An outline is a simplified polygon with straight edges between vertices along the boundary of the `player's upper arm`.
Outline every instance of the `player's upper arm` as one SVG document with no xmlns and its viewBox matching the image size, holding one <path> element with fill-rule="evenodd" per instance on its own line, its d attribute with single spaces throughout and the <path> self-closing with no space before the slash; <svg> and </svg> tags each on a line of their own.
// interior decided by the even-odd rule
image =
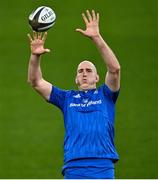
<svg viewBox="0 0 158 180">
<path fill-rule="evenodd" d="M 119 90 L 120 88 L 120 69 L 119 69 L 114 72 L 107 71 L 107 73 L 105 79 L 105 84 L 114 92 Z"/>
<path fill-rule="evenodd" d="M 39 79 L 35 86 L 32 87 L 44 98 L 44 99 L 48 101 L 49 100 L 52 89 L 52 84 L 48 82 L 43 79 L 40 80 Z"/>
</svg>

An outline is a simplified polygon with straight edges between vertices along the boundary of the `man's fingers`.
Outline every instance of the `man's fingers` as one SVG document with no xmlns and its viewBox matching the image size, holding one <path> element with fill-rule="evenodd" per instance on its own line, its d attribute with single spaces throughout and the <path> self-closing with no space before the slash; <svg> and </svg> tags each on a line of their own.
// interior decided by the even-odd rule
<svg viewBox="0 0 158 180">
<path fill-rule="evenodd" d="M 96 15 L 94 10 L 92 10 L 92 16 L 94 22 L 96 19 Z"/>
<path fill-rule="evenodd" d="M 86 10 L 86 11 L 89 21 L 92 21 L 92 17 L 89 11 L 90 10 Z"/>
<path fill-rule="evenodd" d="M 81 34 L 85 35 L 85 31 L 81 29 L 76 29 L 76 31 L 81 33 Z"/>
<path fill-rule="evenodd" d="M 38 35 L 38 39 L 41 40 L 42 38 L 42 32 L 39 32 Z"/>
<path fill-rule="evenodd" d="M 84 13 L 82 13 L 82 16 L 84 21 L 86 25 L 88 24 L 88 20 Z"/>
<path fill-rule="evenodd" d="M 37 34 L 34 30 L 33 33 L 34 40 L 38 39 L 37 38 Z"/>
<path fill-rule="evenodd" d="M 47 37 L 47 32 L 45 32 L 42 39 L 45 43 L 45 41 Z"/>
<path fill-rule="evenodd" d="M 92 15 L 89 10 L 86 10 L 86 16 L 83 12 L 82 15 L 83 19 L 86 25 L 90 22 L 92 21 L 96 21 L 96 19 L 99 23 L 99 13 L 96 14 L 94 10 L 92 10 Z"/>
<path fill-rule="evenodd" d="M 97 21 L 99 24 L 99 13 L 97 13 Z"/>
<path fill-rule="evenodd" d="M 27 34 L 28 37 L 30 41 L 30 44 L 33 40 L 30 34 Z"/>
<path fill-rule="evenodd" d="M 45 49 L 45 53 L 49 53 L 50 51 L 50 49 Z"/>
</svg>

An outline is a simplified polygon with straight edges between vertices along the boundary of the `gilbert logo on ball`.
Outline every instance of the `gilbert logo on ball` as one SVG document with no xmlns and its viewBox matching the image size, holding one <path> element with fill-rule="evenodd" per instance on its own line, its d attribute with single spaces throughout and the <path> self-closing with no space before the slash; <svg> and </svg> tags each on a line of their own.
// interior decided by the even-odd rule
<svg viewBox="0 0 158 180">
<path fill-rule="evenodd" d="M 42 32 L 46 31 L 54 25 L 56 19 L 56 15 L 54 11 L 49 7 L 43 6 L 41 6 L 39 7 L 32 12 L 29 16 L 29 23 L 32 29 L 37 32 Z"/>
</svg>

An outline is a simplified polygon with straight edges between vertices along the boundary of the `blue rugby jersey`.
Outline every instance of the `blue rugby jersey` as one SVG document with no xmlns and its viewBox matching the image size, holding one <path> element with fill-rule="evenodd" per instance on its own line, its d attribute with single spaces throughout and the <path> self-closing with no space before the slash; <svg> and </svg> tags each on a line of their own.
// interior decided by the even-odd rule
<svg viewBox="0 0 158 180">
<path fill-rule="evenodd" d="M 112 92 L 105 84 L 97 89 L 88 90 L 87 92 L 82 91 L 66 90 L 62 90 L 58 88 L 53 86 L 49 101 L 51 103 L 55 105 L 60 108 L 63 113 L 64 117 L 65 132 L 64 145 L 64 163 L 75 159 L 90 158 L 102 158 L 111 159 L 116 162 L 119 158 L 115 148 L 114 141 L 114 129 L 115 107 L 115 103 L 117 99 L 119 92 Z"/>
</svg>

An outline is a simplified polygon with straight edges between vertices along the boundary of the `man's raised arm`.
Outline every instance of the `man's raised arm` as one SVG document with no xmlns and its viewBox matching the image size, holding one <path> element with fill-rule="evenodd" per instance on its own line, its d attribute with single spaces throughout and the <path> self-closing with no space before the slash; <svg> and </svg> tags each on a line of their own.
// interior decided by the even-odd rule
<svg viewBox="0 0 158 180">
<path fill-rule="evenodd" d="M 86 12 L 86 16 L 83 12 L 82 15 L 83 19 L 86 25 L 86 30 L 78 29 L 75 30 L 86 36 L 90 38 L 91 38 L 96 45 L 107 67 L 107 71 L 105 79 L 105 82 L 109 88 L 113 91 L 117 91 L 120 87 L 120 66 L 118 61 L 116 57 L 113 52 L 104 40 L 100 34 L 99 29 L 99 13 L 96 14 L 94 10 L 93 9 L 91 14 L 88 9 Z"/>
<path fill-rule="evenodd" d="M 52 87 L 51 83 L 48 82 L 43 79 L 40 65 L 40 61 L 41 55 L 45 53 L 50 52 L 50 50 L 44 48 L 44 45 L 47 35 L 46 31 L 43 36 L 42 38 L 42 33 L 39 33 L 33 32 L 33 39 L 29 33 L 28 35 L 30 42 L 31 50 L 31 54 L 29 62 L 28 71 L 28 83 L 43 97 L 45 98 L 43 99 L 49 100 L 50 95 Z"/>
</svg>

